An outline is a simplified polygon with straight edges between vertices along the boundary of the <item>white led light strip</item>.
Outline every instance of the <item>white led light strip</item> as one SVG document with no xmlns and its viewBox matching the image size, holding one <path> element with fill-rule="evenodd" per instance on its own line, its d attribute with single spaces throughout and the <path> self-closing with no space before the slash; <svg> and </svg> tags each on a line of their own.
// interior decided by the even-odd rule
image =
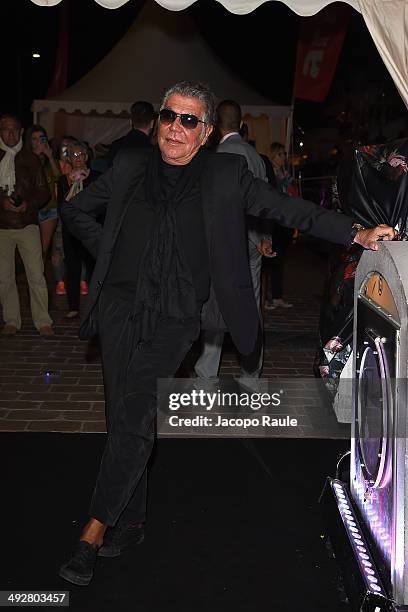
<svg viewBox="0 0 408 612">
<path fill-rule="evenodd" d="M 386 597 L 385 591 L 382 585 L 381 580 L 361 529 L 360 528 L 357 518 L 348 496 L 347 490 L 341 481 L 336 480 L 332 480 L 331 485 L 335 494 L 340 514 L 357 559 L 367 587 L 370 592 L 374 594 Z"/>
</svg>

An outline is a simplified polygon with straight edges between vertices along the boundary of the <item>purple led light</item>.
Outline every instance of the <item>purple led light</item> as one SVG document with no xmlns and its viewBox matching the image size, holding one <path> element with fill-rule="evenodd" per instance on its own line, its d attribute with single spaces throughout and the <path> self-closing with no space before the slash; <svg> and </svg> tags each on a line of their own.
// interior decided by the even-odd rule
<svg viewBox="0 0 408 612">
<path fill-rule="evenodd" d="M 348 502 L 348 497 L 340 484 L 334 482 L 333 486 L 337 499 L 339 510 L 349 534 L 354 539 L 355 551 L 359 558 L 359 561 L 363 568 L 367 584 L 372 591 L 379 593 L 383 591 L 378 583 L 379 581 L 373 568 L 367 548 L 362 538 L 357 522 Z M 370 519 L 371 523 L 379 521 L 378 515 L 368 503 L 366 509 L 366 514 Z M 385 529 L 379 525 L 379 536 L 388 540 L 388 536 L 380 535 L 385 533 Z M 363 489 L 361 494 L 364 495 Z"/>
<path fill-rule="evenodd" d="M 362 537 L 359 525 L 351 506 L 346 488 L 344 488 L 338 483 L 333 483 L 333 486 L 339 511 L 350 538 L 354 544 L 354 551 L 358 558 L 368 588 L 373 592 L 381 594 L 383 593 L 379 578 L 372 563 L 368 548 Z M 373 508 L 371 500 L 365 497 L 366 493 L 364 487 L 357 485 L 359 496 L 363 504 L 362 510 L 371 525 L 375 527 L 378 539 L 382 539 L 383 545 L 387 549 L 391 548 L 390 537 L 376 508 Z"/>
</svg>

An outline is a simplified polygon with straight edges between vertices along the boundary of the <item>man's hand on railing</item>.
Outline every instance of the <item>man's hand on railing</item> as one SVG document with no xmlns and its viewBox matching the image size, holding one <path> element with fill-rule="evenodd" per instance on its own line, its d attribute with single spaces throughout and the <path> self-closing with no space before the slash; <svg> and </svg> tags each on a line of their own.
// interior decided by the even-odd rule
<svg viewBox="0 0 408 612">
<path fill-rule="evenodd" d="M 381 224 L 373 228 L 365 229 L 359 229 L 354 238 L 353 242 L 358 244 L 367 249 L 376 250 L 379 248 L 378 241 L 383 240 L 389 241 L 394 239 L 397 235 L 397 231 L 391 227 L 384 224 Z"/>
</svg>

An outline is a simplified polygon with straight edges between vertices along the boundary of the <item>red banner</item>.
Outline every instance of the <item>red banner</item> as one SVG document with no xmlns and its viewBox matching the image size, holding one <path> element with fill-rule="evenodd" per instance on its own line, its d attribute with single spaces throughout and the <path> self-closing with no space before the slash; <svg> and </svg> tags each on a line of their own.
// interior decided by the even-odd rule
<svg viewBox="0 0 408 612">
<path fill-rule="evenodd" d="M 331 6 L 311 17 L 304 18 L 300 30 L 300 35 L 298 45 L 294 89 L 294 97 L 320 102 L 326 98 L 329 90 L 346 33 L 351 11 L 349 7 L 343 6 Z"/>
<path fill-rule="evenodd" d="M 56 55 L 56 59 L 53 78 L 51 83 L 47 92 L 47 96 L 55 96 L 62 92 L 67 86 L 68 60 L 68 2 L 63 2 L 59 7 L 59 28 L 58 45 Z"/>
</svg>

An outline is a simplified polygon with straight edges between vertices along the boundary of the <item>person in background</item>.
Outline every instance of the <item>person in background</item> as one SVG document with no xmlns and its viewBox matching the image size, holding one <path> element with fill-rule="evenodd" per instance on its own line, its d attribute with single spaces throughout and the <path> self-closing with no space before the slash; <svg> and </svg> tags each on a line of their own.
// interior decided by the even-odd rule
<svg viewBox="0 0 408 612">
<path fill-rule="evenodd" d="M 23 147 L 22 138 L 23 129 L 19 119 L 12 115 L 2 115 L 0 119 L 0 300 L 3 310 L 3 317 L 5 324 L 2 331 L 2 335 L 14 335 L 21 327 L 21 313 L 15 273 L 15 252 L 17 247 L 23 262 L 29 287 L 31 311 L 34 324 L 41 336 L 54 336 L 51 319 L 48 312 L 48 293 L 45 279 L 40 232 L 38 225 L 38 210 L 50 200 L 50 194 L 40 161 L 37 156 Z"/>
<path fill-rule="evenodd" d="M 270 283 L 270 267 L 272 264 L 272 259 L 277 255 L 273 251 L 268 257 L 263 257 L 262 263 L 261 280 L 261 311 L 264 312 L 266 297 Z M 265 167 L 266 177 L 269 184 L 276 188 L 277 188 L 277 182 L 271 161 L 267 155 L 259 153 L 260 156 L 264 163 Z M 256 148 L 256 141 L 249 139 L 249 129 L 247 123 L 242 123 L 240 134 L 243 139 L 249 144 Z M 273 221 L 269 220 L 264 222 L 264 230 L 272 239 L 275 225 Z M 272 242 L 272 250 L 274 246 Z"/>
<path fill-rule="evenodd" d="M 293 235 L 293 229 L 282 226 L 276 223 L 273 230 L 272 237 L 273 249 L 276 255 L 269 263 L 270 275 L 270 290 L 272 301 L 266 301 L 264 306 L 266 310 L 272 310 L 279 307 L 287 309 L 292 308 L 293 304 L 288 302 L 283 299 L 283 285 L 284 267 L 286 252 L 288 247 L 291 243 Z M 270 146 L 272 166 L 276 182 L 275 186 L 281 194 L 289 194 L 292 179 L 286 169 L 286 152 L 283 144 L 275 142 Z"/>
<path fill-rule="evenodd" d="M 100 142 L 94 145 L 94 155 L 91 161 L 90 166 L 91 169 L 101 174 L 106 171 L 109 167 L 109 160 L 108 156 L 109 150 L 109 145 Z"/>
<path fill-rule="evenodd" d="M 54 239 L 58 222 L 57 201 L 57 186 L 60 175 L 60 169 L 49 144 L 47 134 L 44 128 L 39 125 L 33 125 L 25 132 L 25 147 L 39 158 L 41 164 L 50 190 L 50 198 L 46 205 L 39 210 L 39 223 L 41 238 L 44 264 L 51 244 L 51 258 L 55 279 L 57 284 L 63 282 L 63 262 L 62 253 Z"/>
<path fill-rule="evenodd" d="M 79 141 L 78 139 L 69 135 L 64 135 L 61 141 L 59 141 L 57 147 L 58 151 L 57 156 L 62 176 L 63 175 L 69 175 L 72 171 L 72 166 L 69 157 L 69 146 Z M 62 233 L 62 226 L 60 221 L 57 227 L 55 239 L 56 248 L 60 251 L 62 260 L 64 262 L 64 257 Z M 87 295 L 88 291 L 87 274 L 86 267 L 83 262 L 81 274 L 80 289 L 80 295 Z M 56 292 L 57 295 L 66 295 L 65 281 L 61 281 L 57 283 Z M 90 151 L 92 151 L 86 142 L 88 156 Z M 66 276 L 65 275 L 64 271 L 62 271 L 62 277 Z M 62 270 L 64 270 L 64 266 L 62 266 Z"/>
<path fill-rule="evenodd" d="M 108 163 L 111 167 L 115 157 L 119 150 L 124 149 L 141 148 L 152 147 L 150 137 L 153 131 L 156 115 L 157 115 L 151 103 L 144 101 L 136 101 L 130 109 L 132 129 L 123 137 L 113 142 L 110 146 L 108 154 Z"/>
<path fill-rule="evenodd" d="M 72 136 L 68 135 L 64 135 L 61 140 L 59 144 L 58 151 L 58 160 L 60 168 L 61 174 L 65 175 L 69 174 L 72 170 L 72 166 L 69 157 L 69 153 L 68 149 L 70 145 L 78 141 L 78 139 Z"/>
<path fill-rule="evenodd" d="M 221 138 L 216 150 L 217 153 L 227 153 L 243 156 L 246 160 L 249 171 L 257 178 L 267 181 L 264 162 L 253 146 L 239 134 L 242 124 L 242 114 L 240 105 L 235 100 L 224 100 L 217 106 L 217 127 Z M 248 250 L 251 279 L 257 305 L 260 312 L 261 275 L 262 255 L 270 257 L 272 253 L 272 242 L 264 230 L 264 224 L 254 217 L 247 217 L 247 224 Z M 195 365 L 195 372 L 201 384 L 218 383 L 218 376 L 224 335 L 223 331 L 204 330 L 203 335 L 203 350 Z M 256 345 L 254 353 L 249 356 L 241 356 L 241 375 L 237 380 L 240 385 L 251 390 L 256 390 L 263 365 L 263 343 L 262 334 L 260 340 Z"/>
<path fill-rule="evenodd" d="M 269 183 L 275 187 L 276 187 L 276 178 L 274 173 L 272 164 L 268 156 L 264 154 L 257 152 L 263 161 L 265 166 L 266 177 Z M 243 122 L 239 132 L 243 140 L 252 146 L 256 149 L 256 141 L 249 138 L 249 129 L 247 123 Z"/>
<path fill-rule="evenodd" d="M 51 146 L 53 150 L 55 159 L 57 160 L 60 172 L 60 175 L 67 175 L 72 171 L 72 167 L 67 156 L 68 152 L 68 146 L 77 140 L 72 136 L 64 135 L 62 139 L 54 138 L 51 141 Z M 61 279 L 56 286 L 56 294 L 60 296 L 66 296 L 66 291 L 64 279 L 65 275 L 64 256 L 62 234 L 62 223 L 59 218 L 54 237 L 53 245 L 53 249 L 59 253 L 59 259 L 61 262 Z M 58 184 L 57 186 L 57 200 L 58 198 Z M 83 275 L 84 281 L 85 284 L 85 275 Z"/>
<path fill-rule="evenodd" d="M 62 237 L 64 253 L 65 273 L 65 285 L 69 309 L 66 318 L 74 318 L 78 316 L 80 303 L 82 266 L 85 265 L 87 280 L 89 281 L 94 265 L 94 261 L 88 252 L 77 238 L 71 234 L 66 224 L 62 220 Z M 99 175 L 88 168 L 88 152 L 86 144 L 75 140 L 68 144 L 64 163 L 69 165 L 72 171 L 60 177 L 58 189 L 58 202 L 60 206 L 63 201 L 69 202 Z"/>
</svg>

